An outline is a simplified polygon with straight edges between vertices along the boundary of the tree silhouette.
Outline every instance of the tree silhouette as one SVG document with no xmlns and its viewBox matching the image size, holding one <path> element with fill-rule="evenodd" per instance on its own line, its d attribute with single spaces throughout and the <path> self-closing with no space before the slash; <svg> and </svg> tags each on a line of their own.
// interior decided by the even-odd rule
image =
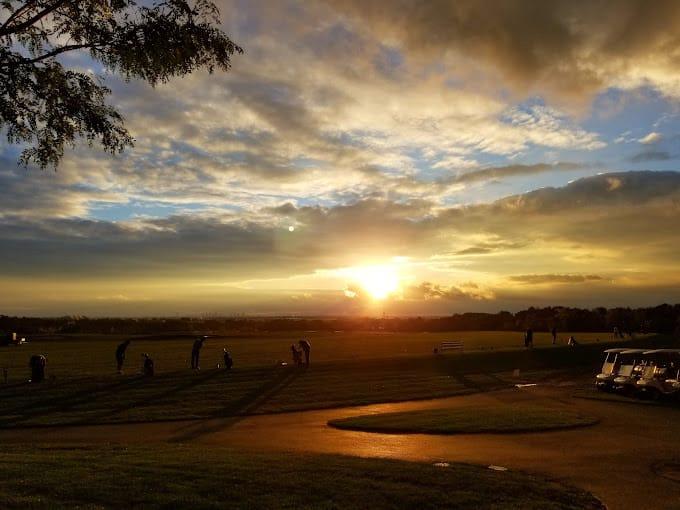
<svg viewBox="0 0 680 510">
<path fill-rule="evenodd" d="M 97 141 L 107 152 L 116 153 L 133 144 L 133 139 L 126 129 L 121 115 L 104 101 L 111 92 L 94 73 L 66 67 L 58 57 L 70 52 L 83 51 L 110 71 L 118 73 L 127 80 L 138 78 L 154 85 L 168 81 L 171 77 L 185 75 L 199 68 L 229 70 L 233 53 L 244 51 L 219 29 L 220 14 L 215 4 L 207 0 L 170 0 L 151 2 L 128 0 L 0 0 L 0 123 L 10 143 L 25 145 L 19 160 L 24 165 L 33 162 L 42 168 L 57 167 L 66 145 L 75 146 L 77 139 L 84 139 L 91 145 Z"/>
</svg>

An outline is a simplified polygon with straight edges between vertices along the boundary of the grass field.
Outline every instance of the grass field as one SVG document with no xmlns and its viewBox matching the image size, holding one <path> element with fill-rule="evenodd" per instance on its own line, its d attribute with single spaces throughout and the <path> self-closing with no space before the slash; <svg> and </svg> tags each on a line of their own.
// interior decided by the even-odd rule
<svg viewBox="0 0 680 510">
<path fill-rule="evenodd" d="M 277 412 L 455 395 L 507 384 L 495 377 L 452 375 L 432 360 L 407 365 L 397 359 L 378 362 L 328 362 L 313 366 L 309 369 L 290 367 L 240 368 L 229 373 L 219 370 L 206 370 L 198 373 L 187 371 L 166 373 L 152 378 L 137 376 L 64 379 L 37 384 L 0 385 L 0 400 L 4 404 L 0 416 L 0 427 L 52 424 L 64 424 L 187 419 Z"/>
<path fill-rule="evenodd" d="M 598 501 L 586 492 L 537 477 L 515 472 L 497 472 L 471 465 L 451 464 L 447 467 L 437 467 L 427 464 L 398 461 L 335 456 L 248 453 L 244 454 L 218 448 L 210 449 L 182 446 L 156 445 L 152 448 L 136 447 L 37 447 L 28 445 L 4 447 L 0 455 L 0 507 L 8 509 L 43 508 L 170 508 L 187 507 L 199 509 L 227 508 L 419 508 L 423 509 L 448 508 L 593 509 L 602 507 Z"/>
<path fill-rule="evenodd" d="M 594 371 L 601 358 L 601 351 L 607 344 L 590 344 L 575 348 L 538 348 L 531 350 L 484 351 L 438 356 L 430 355 L 357 360 L 316 362 L 308 369 L 286 366 L 239 367 L 229 372 L 213 369 L 196 372 L 187 369 L 171 372 L 162 372 L 152 379 L 134 375 L 115 376 L 111 374 L 97 377 L 85 374 L 48 380 L 40 384 L 18 382 L 0 385 L 0 427 L 54 424 L 78 424 L 219 417 L 301 410 L 440 397 L 506 387 L 519 381 L 511 375 L 514 368 L 520 368 L 523 379 L 529 372 L 559 369 Z"/>
<path fill-rule="evenodd" d="M 238 367 L 272 366 L 279 360 L 290 361 L 290 345 L 303 337 L 311 340 L 313 361 L 359 360 L 400 356 L 408 357 L 431 354 L 435 346 L 445 340 L 464 340 L 466 351 L 523 348 L 523 332 L 466 331 L 442 333 L 361 333 L 349 332 L 327 333 L 303 332 L 288 335 L 244 336 L 211 338 L 205 343 L 201 356 L 202 368 L 213 368 L 221 359 L 222 348 L 226 347 L 230 350 Z M 114 354 L 116 347 L 125 337 L 115 336 L 84 336 L 29 339 L 29 343 L 21 346 L 0 348 L 0 370 L 7 367 L 9 382 L 28 379 L 28 360 L 32 354 L 45 354 L 48 359 L 48 374 L 57 378 L 114 374 L 116 368 Z M 194 336 L 143 338 L 134 341 L 128 349 L 126 370 L 130 375 L 139 372 L 141 365 L 141 353 L 148 352 L 154 357 L 157 372 L 172 372 L 190 367 L 190 354 Z M 568 333 L 559 334 L 562 345 L 571 334 L 584 343 L 610 340 L 610 333 Z M 535 347 L 549 347 L 551 343 L 550 334 L 535 333 Z"/>
<path fill-rule="evenodd" d="M 580 388 L 572 394 L 573 397 L 585 399 L 636 405 L 674 405 L 678 402 L 674 398 L 662 399 L 657 400 L 651 399 L 638 398 L 633 394 L 627 395 L 614 392 L 607 392 L 601 391 L 593 387 L 589 387 L 587 388 Z"/>
<path fill-rule="evenodd" d="M 519 368 L 524 379 L 528 372 L 560 369 L 594 371 L 601 358 L 601 351 L 607 344 L 596 344 L 571 348 L 470 352 L 459 355 L 399 357 L 361 360 L 316 362 L 308 369 L 289 366 L 274 366 L 237 368 L 228 373 L 215 369 L 194 372 L 189 370 L 162 372 L 151 379 L 136 375 L 63 377 L 37 384 L 21 382 L 0 385 L 0 399 L 3 409 L 0 419 L 0 427 L 57 424 L 80 424 L 218 417 L 302 410 L 449 396 L 510 386 L 519 381 L 511 375 L 514 368 Z"/>
<path fill-rule="evenodd" d="M 522 405 L 498 405 L 493 407 L 471 407 L 432 409 L 416 411 L 365 415 L 330 421 L 329 425 L 337 428 L 370 432 L 393 433 L 458 434 L 532 432 L 570 428 L 592 425 L 597 423 L 597 419 L 565 409 L 559 408 Z"/>
</svg>

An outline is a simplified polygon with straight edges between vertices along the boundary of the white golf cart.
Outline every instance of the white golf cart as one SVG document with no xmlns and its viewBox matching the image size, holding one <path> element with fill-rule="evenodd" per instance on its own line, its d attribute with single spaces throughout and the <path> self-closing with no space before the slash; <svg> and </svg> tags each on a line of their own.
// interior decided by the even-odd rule
<svg viewBox="0 0 680 510">
<path fill-rule="evenodd" d="M 644 354 L 648 349 L 628 349 L 621 352 L 617 357 L 619 365 L 617 372 L 613 379 L 613 388 L 618 391 L 625 393 L 633 393 L 636 389 L 636 384 L 641 374 L 646 362 Z"/>
<path fill-rule="evenodd" d="M 647 362 L 638 381 L 637 380 L 636 386 L 642 396 L 650 396 L 653 398 L 657 398 L 661 396 L 670 396 L 676 393 L 680 388 L 680 381 L 678 381 L 678 371 L 680 368 L 680 349 L 655 349 L 657 350 L 646 351 L 644 355 Z"/>
<path fill-rule="evenodd" d="M 604 391 L 608 391 L 612 389 L 614 379 L 617 375 L 620 364 L 620 354 L 628 350 L 627 348 L 611 348 L 604 351 L 605 356 L 601 371 L 600 373 L 596 375 L 596 379 L 595 383 L 597 388 Z"/>
<path fill-rule="evenodd" d="M 666 388 L 668 388 L 671 394 L 676 397 L 680 397 L 680 367 L 676 366 L 667 374 L 667 378 L 664 382 Z"/>
</svg>

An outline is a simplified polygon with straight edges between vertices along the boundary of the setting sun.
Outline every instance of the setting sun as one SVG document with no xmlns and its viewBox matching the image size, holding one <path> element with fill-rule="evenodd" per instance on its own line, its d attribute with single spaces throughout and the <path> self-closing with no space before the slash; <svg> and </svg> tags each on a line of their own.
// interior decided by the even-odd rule
<svg viewBox="0 0 680 510">
<path fill-rule="evenodd" d="M 378 265 L 376 266 L 370 266 L 355 268 L 351 270 L 350 274 L 353 280 L 375 300 L 382 300 L 398 290 L 399 286 L 399 276 L 395 267 L 386 265 Z"/>
</svg>

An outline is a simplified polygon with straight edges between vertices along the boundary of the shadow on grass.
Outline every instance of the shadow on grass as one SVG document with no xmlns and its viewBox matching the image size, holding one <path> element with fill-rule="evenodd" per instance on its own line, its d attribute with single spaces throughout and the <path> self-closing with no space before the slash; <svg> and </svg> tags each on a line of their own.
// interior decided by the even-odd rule
<svg viewBox="0 0 680 510">
<path fill-rule="evenodd" d="M 3 414 L 8 415 L 14 415 L 18 414 L 19 416 L 0 419 L 0 427 L 11 427 L 30 420 L 36 417 L 48 415 L 52 413 L 60 413 L 73 409 L 82 404 L 90 402 L 95 398 L 111 394 L 119 390 L 126 389 L 132 386 L 138 385 L 145 379 L 141 376 L 136 376 L 99 387 L 95 386 L 54 401 L 56 397 L 35 401 L 31 401 L 15 407 L 3 410 Z"/>
<path fill-rule="evenodd" d="M 488 389 L 488 385 L 483 385 L 471 379 L 460 373 L 452 374 L 452 375 L 461 385 L 468 389 L 476 391 L 481 391 L 485 389 Z"/>
<path fill-rule="evenodd" d="M 92 402 L 96 399 L 107 399 L 111 397 L 126 396 L 126 391 L 135 388 L 142 387 L 146 384 L 158 383 L 160 378 L 152 379 L 139 375 L 99 387 L 94 386 L 73 394 L 61 398 L 53 396 L 48 399 L 27 402 L 13 408 L 3 410 L 4 418 L 0 418 L 0 427 L 12 427 L 29 422 L 36 418 L 48 418 L 52 414 L 59 414 L 73 410 L 75 415 L 83 411 L 77 407 Z M 149 405 L 202 384 L 223 374 L 219 369 L 208 372 L 204 372 L 162 391 L 153 393 L 147 393 L 142 398 L 126 400 L 123 404 L 108 408 L 98 413 L 88 415 L 87 418 L 68 420 L 60 425 L 85 425 L 99 423 L 103 420 L 137 407 L 141 407 Z"/>
<path fill-rule="evenodd" d="M 147 395 L 142 399 L 130 401 L 124 404 L 110 408 L 101 413 L 91 415 L 87 418 L 82 420 L 74 421 L 73 425 L 84 425 L 96 423 L 134 408 L 147 406 L 158 402 L 164 399 L 205 383 L 219 376 L 224 376 L 224 370 L 215 370 L 203 372 L 190 379 L 159 393 Z M 143 380 L 150 380 L 146 378 L 140 377 Z"/>
<path fill-rule="evenodd" d="M 240 421 L 279 394 L 299 377 L 307 369 L 295 367 L 284 369 L 275 369 L 276 372 L 272 378 L 256 389 L 226 406 L 223 410 L 216 414 L 216 419 L 188 425 L 176 436 L 172 438 L 170 442 L 180 443 L 192 441 L 199 437 L 231 427 Z"/>
<path fill-rule="evenodd" d="M 31 383 L 25 380 L 23 380 L 23 381 L 3 383 L 0 387 L 0 396 L 1 396 L 8 390 L 10 391 L 15 389 L 19 387 L 28 387 Z"/>
<path fill-rule="evenodd" d="M 50 381 L 40 385 L 24 385 L 0 388 L 0 427 L 93 424 L 113 420 L 117 422 L 165 421 L 195 418 L 199 416 L 221 418 L 223 422 L 218 428 L 227 427 L 239 420 L 235 417 L 267 410 L 267 404 L 305 371 L 291 367 L 255 367 L 233 375 L 217 369 L 190 375 L 185 372 L 166 373 L 150 379 L 132 377 L 116 380 L 72 380 L 67 383 Z M 473 352 L 450 355 L 326 362 L 314 365 L 313 376 L 304 381 L 307 390 L 301 395 L 286 391 L 279 400 L 287 400 L 280 407 L 288 411 L 429 398 L 457 394 L 457 384 L 470 391 L 486 391 L 511 386 L 517 381 L 495 376 L 493 372 L 506 373 L 519 368 L 522 372 L 536 370 L 590 371 L 601 362 L 601 350 L 609 345 L 584 345 L 573 350 L 567 347 L 518 351 Z M 207 384 L 204 389 L 200 385 L 218 377 L 226 377 L 235 385 Z M 126 419 L 122 414 L 134 408 L 143 408 L 135 420 Z M 654 343 L 663 345 L 663 338 L 644 340 L 646 348 Z M 418 386 L 415 390 L 404 385 L 404 375 Z M 391 385 L 374 384 L 382 378 L 389 378 Z"/>
</svg>

